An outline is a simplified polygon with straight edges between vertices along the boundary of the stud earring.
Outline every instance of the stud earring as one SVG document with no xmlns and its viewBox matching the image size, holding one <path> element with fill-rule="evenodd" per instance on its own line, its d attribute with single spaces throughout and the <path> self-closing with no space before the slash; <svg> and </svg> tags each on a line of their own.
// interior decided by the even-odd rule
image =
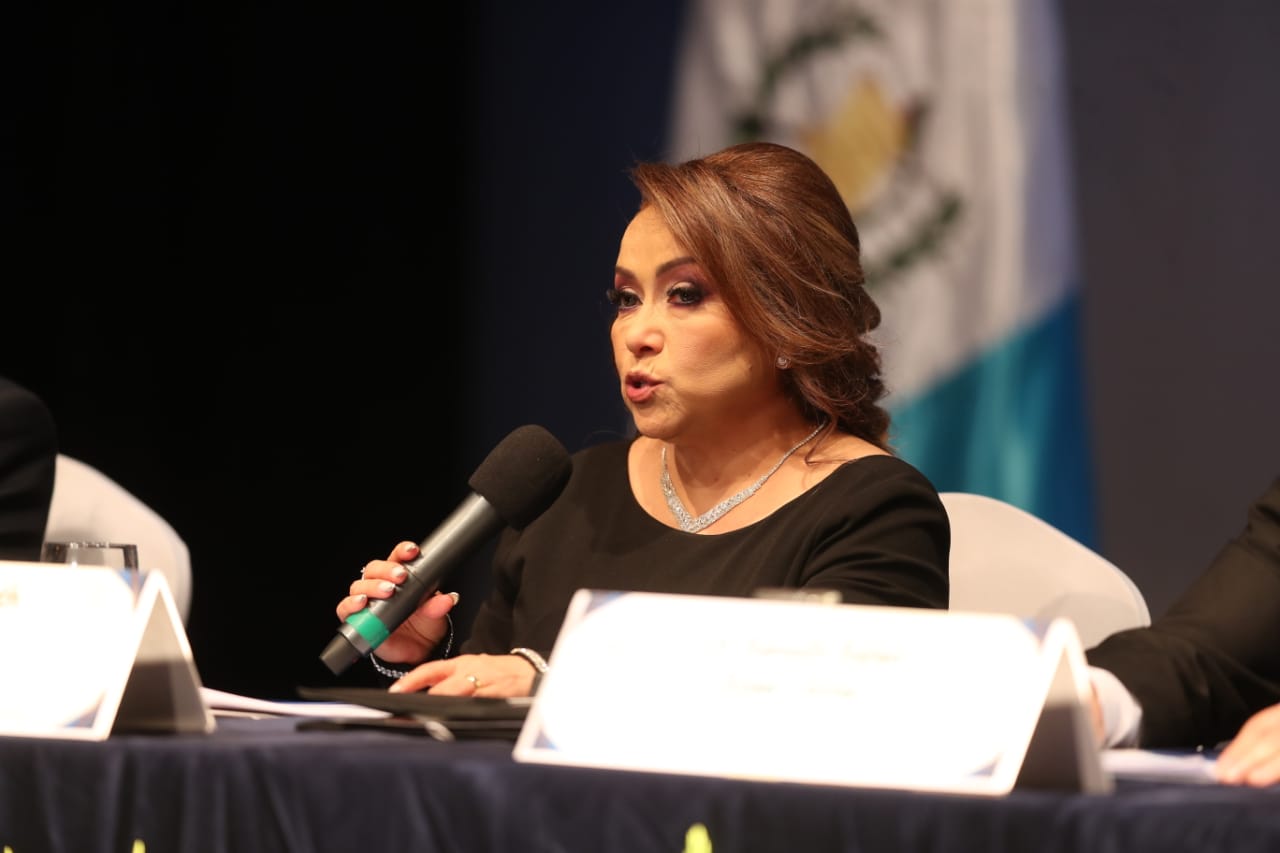
<svg viewBox="0 0 1280 853">
<path fill-rule="evenodd" d="M 791 364 L 790 358 L 784 355 L 778 355 L 775 361 L 777 368 L 783 370 L 787 369 Z"/>
</svg>

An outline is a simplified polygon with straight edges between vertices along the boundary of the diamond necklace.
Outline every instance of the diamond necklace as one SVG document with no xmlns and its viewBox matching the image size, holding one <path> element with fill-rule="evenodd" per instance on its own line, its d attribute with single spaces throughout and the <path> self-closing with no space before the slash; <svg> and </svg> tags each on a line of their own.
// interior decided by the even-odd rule
<svg viewBox="0 0 1280 853">
<path fill-rule="evenodd" d="M 695 533 L 709 526 L 733 508 L 751 496 L 797 451 L 816 436 L 825 427 L 823 422 L 802 440 L 788 450 L 775 465 L 756 481 L 737 493 L 719 502 L 705 513 L 695 518 L 688 511 L 677 494 L 670 478 L 667 462 L 667 449 L 664 443 L 661 453 L 661 487 L 669 508 L 682 530 L 691 533 Z"/>
</svg>

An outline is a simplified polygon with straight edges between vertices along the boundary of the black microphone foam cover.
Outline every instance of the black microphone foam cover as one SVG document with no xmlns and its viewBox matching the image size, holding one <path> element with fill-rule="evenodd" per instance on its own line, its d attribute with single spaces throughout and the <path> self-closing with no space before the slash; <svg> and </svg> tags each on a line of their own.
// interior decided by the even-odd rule
<svg viewBox="0 0 1280 853">
<path fill-rule="evenodd" d="M 476 470 L 468 482 L 472 490 L 488 501 L 504 522 L 517 529 L 522 529 L 545 511 L 563 490 L 572 470 L 570 455 L 561 443 L 545 428 L 537 425 L 525 425 L 514 430 L 494 448 Z"/>
</svg>

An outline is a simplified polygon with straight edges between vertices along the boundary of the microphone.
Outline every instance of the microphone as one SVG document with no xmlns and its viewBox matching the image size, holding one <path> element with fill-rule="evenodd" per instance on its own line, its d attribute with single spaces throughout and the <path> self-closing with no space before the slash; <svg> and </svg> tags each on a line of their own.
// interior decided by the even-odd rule
<svg viewBox="0 0 1280 853">
<path fill-rule="evenodd" d="M 563 445 L 542 426 L 524 425 L 513 431 L 490 452 L 468 481 L 473 493 L 420 545 L 420 556 L 405 565 L 409 575 L 389 598 L 373 600 L 367 607 L 348 616 L 320 657 L 335 676 L 379 646 L 436 589 L 447 572 L 507 525 L 520 530 L 544 512 L 561 493 L 573 468 L 570 457 Z"/>
</svg>

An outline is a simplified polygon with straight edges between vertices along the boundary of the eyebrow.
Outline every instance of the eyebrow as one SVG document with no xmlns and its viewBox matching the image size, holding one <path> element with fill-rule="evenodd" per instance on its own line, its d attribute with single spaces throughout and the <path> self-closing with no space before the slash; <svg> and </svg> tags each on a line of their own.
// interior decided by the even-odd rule
<svg viewBox="0 0 1280 853">
<path fill-rule="evenodd" d="M 656 275 L 660 276 L 670 270 L 683 265 L 696 263 L 695 259 L 691 256 L 682 256 L 663 263 L 656 270 Z M 619 265 L 615 265 L 615 273 L 619 274 L 630 279 L 636 279 L 637 277 L 634 273 L 626 268 Z"/>
</svg>

